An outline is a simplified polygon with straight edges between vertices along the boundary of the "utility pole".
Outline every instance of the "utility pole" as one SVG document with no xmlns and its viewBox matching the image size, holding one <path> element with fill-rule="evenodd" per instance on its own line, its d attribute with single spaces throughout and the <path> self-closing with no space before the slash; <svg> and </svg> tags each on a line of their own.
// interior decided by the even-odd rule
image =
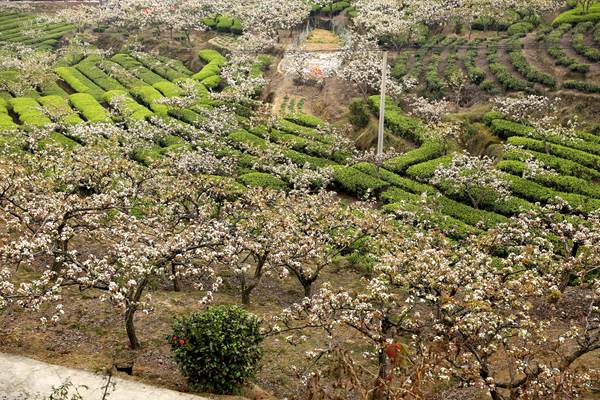
<svg viewBox="0 0 600 400">
<path fill-rule="evenodd" d="M 383 154 L 384 148 L 384 129 L 385 107 L 386 88 L 387 74 L 387 63 L 388 51 L 383 51 L 382 70 L 381 84 L 380 97 L 380 102 L 379 109 L 380 113 L 379 118 L 378 138 L 377 149 L 377 155 L 380 156 Z"/>
</svg>

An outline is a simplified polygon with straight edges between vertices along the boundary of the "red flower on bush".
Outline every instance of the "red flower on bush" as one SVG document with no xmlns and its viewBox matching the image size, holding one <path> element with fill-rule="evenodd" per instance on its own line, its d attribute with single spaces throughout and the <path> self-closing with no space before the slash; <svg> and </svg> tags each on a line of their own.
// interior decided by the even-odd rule
<svg viewBox="0 0 600 400">
<path fill-rule="evenodd" d="M 182 346 L 186 343 L 185 342 L 184 339 L 180 339 L 179 341 L 179 345 Z"/>
<path fill-rule="evenodd" d="M 176 342 L 178 338 L 176 335 L 172 337 L 173 342 Z"/>
</svg>

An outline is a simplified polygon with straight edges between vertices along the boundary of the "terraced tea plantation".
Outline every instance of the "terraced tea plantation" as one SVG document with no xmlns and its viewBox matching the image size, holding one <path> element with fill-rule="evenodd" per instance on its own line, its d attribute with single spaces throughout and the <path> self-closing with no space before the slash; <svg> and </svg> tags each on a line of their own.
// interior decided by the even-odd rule
<svg viewBox="0 0 600 400">
<path fill-rule="evenodd" d="M 244 399 L 397 400 L 480 399 L 509 400 L 597 398 L 600 373 L 600 53 L 600 3 L 593 1 L 440 2 L 436 1 L 196 0 L 106 0 L 96 3 L 0 1 L 0 354 L 13 353 L 65 366 L 107 372 L 104 395 L 126 396 L 111 381 L 113 375 L 175 390 L 212 396 L 239 395 Z M 50 376 L 44 393 L 22 393 L 0 377 L 0 387 L 15 388 L 15 395 L 73 399 L 82 384 Z"/>
</svg>

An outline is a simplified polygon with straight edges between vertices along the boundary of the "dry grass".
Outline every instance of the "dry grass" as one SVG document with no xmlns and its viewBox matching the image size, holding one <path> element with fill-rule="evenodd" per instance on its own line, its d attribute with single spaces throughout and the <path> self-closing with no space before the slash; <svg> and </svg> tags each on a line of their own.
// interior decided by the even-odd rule
<svg viewBox="0 0 600 400">
<path fill-rule="evenodd" d="M 180 293 L 156 287 L 150 294 L 153 311 L 146 314 L 139 311 L 136 315 L 136 326 L 143 348 L 136 353 L 129 350 L 122 315 L 109 304 L 100 301 L 101 293 L 96 291 L 80 292 L 76 289 L 70 288 L 64 292 L 65 315 L 59 324 L 42 328 L 39 323 L 39 317 L 52 315 L 53 307 L 48 307 L 39 313 L 14 308 L 0 314 L 0 351 L 18 354 L 54 364 L 94 371 L 101 371 L 112 367 L 114 363 L 124 359 L 134 359 L 134 375 L 130 379 L 185 392 L 189 391 L 184 378 L 178 369 L 165 338 L 169 335 L 172 321 L 176 316 L 200 310 L 198 301 L 203 295 L 187 286 Z M 305 351 L 324 345 L 326 339 L 321 331 L 308 332 L 306 342 L 294 347 L 286 342 L 283 337 L 269 337 L 264 342 L 265 354 L 256 381 L 259 387 L 273 394 L 278 398 L 297 396 L 301 392 L 301 385 L 292 367 L 306 365 Z M 248 310 L 262 317 L 269 317 L 302 298 L 302 287 L 291 277 L 285 281 L 265 279 L 262 286 L 256 289 Z M 360 284 L 356 273 L 340 267 L 326 271 L 321 282 L 330 281 L 338 285 L 354 287 Z M 216 296 L 215 302 L 219 304 L 239 304 L 239 297 L 234 288 L 226 288 Z M 256 400 L 270 398 L 256 387 L 246 391 L 245 395 Z M 232 397 L 203 394 L 208 397 L 219 399 L 228 399 Z"/>
</svg>

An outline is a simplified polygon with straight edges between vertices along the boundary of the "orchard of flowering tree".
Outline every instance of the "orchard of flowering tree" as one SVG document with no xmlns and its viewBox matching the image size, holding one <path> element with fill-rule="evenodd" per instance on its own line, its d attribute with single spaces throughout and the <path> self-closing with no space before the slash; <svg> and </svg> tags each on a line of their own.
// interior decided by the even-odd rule
<svg viewBox="0 0 600 400">
<path fill-rule="evenodd" d="M 379 400 L 555 400 L 600 398 L 600 2 L 592 0 L 116 0 L 91 2 L 0 1 L 0 358 L 17 355 L 71 368 L 107 372 L 155 386 L 215 398 L 234 394 L 246 399 Z M 68 380 L 49 399 L 78 399 Z"/>
</svg>

